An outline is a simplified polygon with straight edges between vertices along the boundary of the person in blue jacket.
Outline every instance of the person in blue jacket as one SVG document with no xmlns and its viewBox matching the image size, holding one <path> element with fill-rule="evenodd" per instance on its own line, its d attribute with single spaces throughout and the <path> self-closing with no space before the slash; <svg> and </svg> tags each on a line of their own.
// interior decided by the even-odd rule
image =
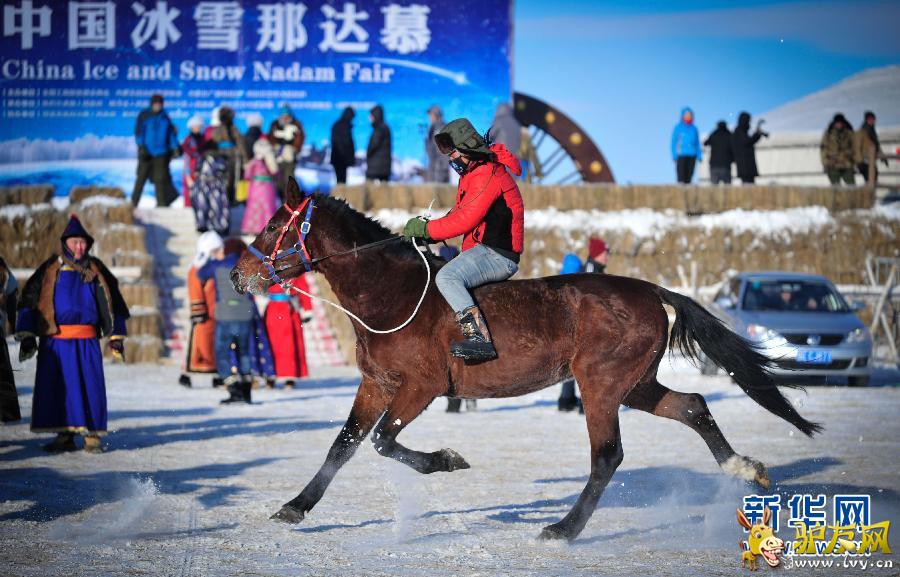
<svg viewBox="0 0 900 577">
<path fill-rule="evenodd" d="M 218 376 L 227 388 L 230 397 L 220 402 L 224 404 L 237 403 L 252 404 L 251 393 L 254 373 L 268 379 L 275 376 L 270 344 L 252 294 L 237 294 L 229 275 L 246 249 L 246 245 L 238 238 L 225 239 L 224 245 L 212 252 L 206 264 L 198 270 L 197 275 L 202 286 L 211 281 L 215 290 L 216 302 L 214 311 L 215 325 L 215 355 Z"/>
<path fill-rule="evenodd" d="M 162 207 L 170 204 L 178 197 L 169 169 L 169 163 L 173 156 L 179 156 L 183 153 L 178 142 L 176 130 L 168 115 L 163 109 L 164 101 L 162 94 L 154 94 L 151 98 L 151 105 L 138 115 L 135 127 L 135 139 L 138 149 L 138 163 L 136 180 L 132 195 L 132 204 L 137 207 L 146 181 L 150 179 L 154 184 L 158 206 Z"/>
<path fill-rule="evenodd" d="M 671 147 L 672 160 L 676 163 L 677 179 L 679 183 L 689 184 L 692 179 L 696 162 L 702 161 L 702 149 L 700 143 L 698 131 L 694 123 L 694 115 L 691 108 L 686 107 L 681 110 L 681 120 L 675 127 L 672 134 Z"/>
</svg>

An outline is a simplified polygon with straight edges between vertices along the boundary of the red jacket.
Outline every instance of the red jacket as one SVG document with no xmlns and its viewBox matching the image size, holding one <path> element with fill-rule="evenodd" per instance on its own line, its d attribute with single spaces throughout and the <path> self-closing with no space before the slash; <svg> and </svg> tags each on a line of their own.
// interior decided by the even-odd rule
<svg viewBox="0 0 900 577">
<path fill-rule="evenodd" d="M 507 169 L 516 175 L 522 174 L 519 161 L 503 144 L 496 144 L 490 147 L 498 160 L 481 164 L 468 172 L 460 179 L 455 206 L 445 217 L 430 221 L 427 226 L 428 237 L 438 241 L 464 235 L 462 250 L 466 250 L 481 242 L 490 247 L 516 253 L 522 253 L 524 240 L 524 203 L 515 181 Z"/>
</svg>

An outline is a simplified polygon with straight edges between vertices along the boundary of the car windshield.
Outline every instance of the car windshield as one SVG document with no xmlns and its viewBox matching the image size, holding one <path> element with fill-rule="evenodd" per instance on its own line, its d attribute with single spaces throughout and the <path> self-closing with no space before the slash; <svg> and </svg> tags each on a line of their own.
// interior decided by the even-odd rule
<svg viewBox="0 0 900 577">
<path fill-rule="evenodd" d="M 783 311 L 806 312 L 835 312 L 842 313 L 849 312 L 849 307 L 841 296 L 828 284 L 823 282 L 807 281 L 755 280 L 748 282 L 743 301 L 743 309 L 749 311 Z"/>
</svg>

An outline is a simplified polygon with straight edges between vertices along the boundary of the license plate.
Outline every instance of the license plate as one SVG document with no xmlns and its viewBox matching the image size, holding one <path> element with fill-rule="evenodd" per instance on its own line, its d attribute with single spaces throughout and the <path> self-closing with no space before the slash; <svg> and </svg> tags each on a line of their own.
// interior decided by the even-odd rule
<svg viewBox="0 0 900 577">
<path fill-rule="evenodd" d="M 816 364 L 830 364 L 832 361 L 832 356 L 831 351 L 817 350 L 800 350 L 797 354 L 797 361 L 801 363 Z"/>
</svg>

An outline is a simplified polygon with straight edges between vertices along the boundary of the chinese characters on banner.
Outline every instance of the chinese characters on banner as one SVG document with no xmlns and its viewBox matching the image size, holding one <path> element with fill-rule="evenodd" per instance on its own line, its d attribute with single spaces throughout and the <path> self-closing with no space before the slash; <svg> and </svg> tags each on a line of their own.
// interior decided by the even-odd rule
<svg viewBox="0 0 900 577">
<path fill-rule="evenodd" d="M 257 3 L 255 16 L 257 41 L 255 51 L 292 52 L 307 45 L 308 33 L 303 21 L 309 9 L 305 2 Z M 196 48 L 200 50 L 217 50 L 236 52 L 241 48 L 245 9 L 240 1 L 198 1 L 190 13 L 196 30 Z M 92 48 L 114 49 L 116 45 L 117 19 L 116 3 L 112 1 L 73 1 L 67 3 L 67 38 L 69 50 Z M 151 2 L 135 0 L 126 7 L 135 15 L 126 24 L 132 46 L 137 49 L 146 45 L 160 52 L 180 42 L 183 38 L 179 21 L 183 11 L 168 0 Z M 391 3 L 379 9 L 384 16 L 380 30 L 381 44 L 389 51 L 404 55 L 425 52 L 431 40 L 428 17 L 431 10 L 427 5 L 415 4 L 403 5 Z M 326 3 L 319 7 L 324 20 L 317 25 L 321 30 L 321 40 L 316 44 L 321 52 L 364 53 L 369 50 L 369 33 L 363 25 L 370 20 L 370 12 L 359 9 L 354 2 L 345 2 L 340 9 Z M 45 0 L 20 0 L 19 4 L 11 3 L 3 6 L 3 37 L 16 37 L 21 50 L 32 50 L 41 39 L 53 35 L 52 23 L 54 7 Z"/>
<path fill-rule="evenodd" d="M 306 128 L 308 146 L 316 146 L 320 152 L 311 156 L 319 159 L 329 140 L 331 125 L 347 105 L 358 110 L 353 137 L 363 150 L 371 130 L 365 112 L 380 103 L 392 132 L 394 157 L 406 164 L 424 161 L 423 141 L 428 121 L 426 112 L 433 103 L 442 106 L 447 117 L 466 116 L 486 131 L 498 104 L 511 101 L 511 0 L 315 0 L 297 1 L 243 0 L 3 0 L 0 43 L 0 182 L 29 180 L 15 171 L 15 164 L 95 158 L 134 158 L 133 122 L 155 92 L 164 95 L 167 112 L 183 136 L 188 118 L 196 114 L 208 119 L 214 107 L 225 105 L 236 110 L 239 129 L 249 114 L 259 113 L 270 123 L 286 103 Z"/>
</svg>

